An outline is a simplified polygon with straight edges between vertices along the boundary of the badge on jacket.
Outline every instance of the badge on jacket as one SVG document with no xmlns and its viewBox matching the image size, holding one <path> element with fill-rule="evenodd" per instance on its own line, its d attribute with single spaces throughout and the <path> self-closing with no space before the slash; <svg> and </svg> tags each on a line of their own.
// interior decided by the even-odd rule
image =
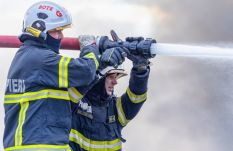
<svg viewBox="0 0 233 151">
<path fill-rule="evenodd" d="M 87 117 L 91 119 L 93 119 L 92 108 L 89 104 L 88 106 L 88 103 L 80 101 L 78 106 L 77 113 Z"/>
</svg>

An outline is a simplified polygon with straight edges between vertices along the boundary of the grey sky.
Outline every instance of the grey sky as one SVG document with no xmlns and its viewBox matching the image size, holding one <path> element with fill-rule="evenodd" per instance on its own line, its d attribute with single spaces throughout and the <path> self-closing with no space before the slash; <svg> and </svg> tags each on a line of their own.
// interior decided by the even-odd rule
<svg viewBox="0 0 233 151">
<path fill-rule="evenodd" d="M 148 151 L 154 150 L 163 151 L 233 151 L 233 146 L 231 142 L 233 138 L 232 132 L 233 122 L 232 100 L 233 98 L 232 92 L 233 84 L 232 76 L 233 58 L 197 58 L 167 57 L 157 56 L 153 61 L 149 83 L 149 90 L 148 99 L 138 116 L 123 130 L 123 137 L 128 140 L 123 146 L 124 150 L 131 151 L 139 150 Z M 232 45 L 233 35 L 233 8 L 233 0 L 224 0 L 220 1 L 214 0 L 161 0 L 157 1 L 151 0 L 91 0 L 87 1 L 83 0 L 55 0 L 70 11 L 74 22 L 72 29 L 65 30 L 65 35 L 71 37 L 76 37 L 81 34 L 108 35 L 111 29 L 115 29 L 121 37 L 132 36 L 142 36 L 156 38 L 158 42 L 191 44 L 190 43 L 215 45 L 221 43 L 221 46 Z M 12 6 L 13 1 L 0 0 L 0 9 L 2 14 L 0 28 L 1 28 L 0 35 L 16 35 L 20 34 L 23 16 L 25 11 L 30 5 L 39 0 L 14 0 L 14 6 Z M 0 66 L 1 71 L 0 78 L 1 82 L 0 89 L 0 96 L 3 101 L 5 82 L 8 68 L 16 50 L 17 49 L 0 49 Z M 116 93 L 119 94 L 123 93 L 128 83 L 128 77 L 120 80 Z M 2 137 L 4 121 L 3 104 L 0 107 L 0 137 Z M 71 51 L 62 51 L 63 54 L 75 57 L 78 56 L 77 52 Z M 127 61 L 125 64 L 127 71 L 130 71 L 131 63 Z M 0 143 L 0 150 L 2 150 L 2 140 Z"/>
</svg>

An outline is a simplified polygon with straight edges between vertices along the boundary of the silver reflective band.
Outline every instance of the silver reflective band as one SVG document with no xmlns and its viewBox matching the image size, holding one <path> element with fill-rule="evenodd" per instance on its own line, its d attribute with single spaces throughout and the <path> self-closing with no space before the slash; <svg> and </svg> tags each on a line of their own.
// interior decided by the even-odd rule
<svg viewBox="0 0 233 151">
<path fill-rule="evenodd" d="M 68 91 L 72 102 L 77 103 L 83 98 L 83 96 L 76 88 L 72 87 L 73 88 L 68 88 Z"/>
<path fill-rule="evenodd" d="M 118 139 L 111 141 L 97 141 L 91 140 L 85 137 L 80 133 L 77 131 L 73 129 L 72 128 L 70 135 L 70 140 L 80 145 L 80 147 L 86 149 L 84 150 L 100 151 L 102 150 L 106 151 L 110 151 L 117 150 L 121 149 L 121 141 Z"/>
<path fill-rule="evenodd" d="M 131 102 L 136 103 L 140 103 L 146 100 L 147 98 L 147 93 L 146 92 L 140 95 L 135 94 L 128 88 L 127 87 L 127 91 L 126 91 L 131 101 Z"/>
<path fill-rule="evenodd" d="M 68 146 L 70 145 L 41 145 L 37 144 L 39 145 L 28 145 L 16 146 L 10 147 L 5 149 L 5 151 L 71 151 L 70 147 Z"/>
</svg>

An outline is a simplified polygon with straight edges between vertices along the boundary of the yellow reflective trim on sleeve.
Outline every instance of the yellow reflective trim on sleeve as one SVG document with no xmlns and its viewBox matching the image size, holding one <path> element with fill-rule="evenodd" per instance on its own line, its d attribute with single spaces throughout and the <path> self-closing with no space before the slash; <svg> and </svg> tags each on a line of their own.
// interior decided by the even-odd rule
<svg viewBox="0 0 233 151">
<path fill-rule="evenodd" d="M 5 151 L 71 151 L 70 147 L 68 146 L 70 145 L 49 145 L 37 144 L 35 145 L 26 145 L 16 146 L 10 147 L 5 149 Z"/>
<path fill-rule="evenodd" d="M 70 57 L 66 57 L 62 56 L 59 63 L 59 73 L 58 71 L 59 75 L 59 79 L 58 77 L 59 81 L 58 79 L 59 84 L 59 88 L 67 88 L 68 86 L 68 65 L 71 59 Z"/>
<path fill-rule="evenodd" d="M 99 63 L 94 53 L 92 52 L 89 53 L 84 56 L 84 57 L 93 59 L 95 63 L 96 67 L 97 70 L 99 66 Z"/>
<path fill-rule="evenodd" d="M 18 125 L 16 129 L 15 136 L 15 145 L 18 146 L 22 145 L 22 141 L 23 137 L 22 135 L 23 133 L 22 131 L 23 125 L 25 121 L 26 116 L 26 112 L 29 106 L 29 102 L 22 102 L 24 103 L 20 103 L 20 110 L 18 120 Z"/>
<path fill-rule="evenodd" d="M 59 70 L 58 68 L 59 72 L 59 87 L 62 87 L 63 80 L 62 76 L 63 78 L 62 74 L 63 76 L 63 68 L 62 67 L 64 60 L 64 58 L 66 57 L 62 56 L 59 63 Z"/>
<path fill-rule="evenodd" d="M 122 102 L 121 98 L 117 98 L 116 106 L 118 115 L 118 119 L 120 123 L 122 126 L 126 126 L 127 124 L 130 120 L 127 120 L 125 114 L 123 110 L 122 103 Z"/>
<path fill-rule="evenodd" d="M 13 94 L 5 95 L 4 102 L 4 104 L 20 103 L 24 102 L 35 101 L 40 99 L 51 98 L 55 99 L 68 100 L 69 102 L 70 98 L 68 92 L 69 91 L 59 90 L 49 89 L 46 89 L 42 90 L 34 92 L 28 92 L 21 94 Z"/>
<path fill-rule="evenodd" d="M 122 144 L 120 139 L 115 139 L 111 141 L 100 141 L 92 140 L 88 138 L 87 138 L 82 134 L 76 130 L 72 129 L 71 130 L 69 138 L 70 140 L 71 141 L 75 143 L 79 144 L 80 147 L 86 150 L 97 151 L 113 151 L 120 150 L 122 148 Z"/>
<path fill-rule="evenodd" d="M 67 88 L 68 88 L 68 76 L 69 78 L 68 73 L 68 65 L 71 59 L 72 58 L 67 58 L 66 63 L 65 61 L 65 66 L 64 73 L 65 77 L 64 80 L 65 78 L 65 83 L 64 87 Z"/>
<path fill-rule="evenodd" d="M 83 98 L 83 96 L 76 88 L 72 87 L 73 88 L 68 88 L 69 95 L 72 102 L 77 103 Z"/>
<path fill-rule="evenodd" d="M 146 92 L 140 95 L 137 95 L 132 92 L 128 87 L 127 90 L 128 91 L 126 91 L 128 95 L 130 100 L 132 101 L 130 102 L 136 103 L 140 103 L 146 100 L 147 98 L 147 93 Z"/>
</svg>

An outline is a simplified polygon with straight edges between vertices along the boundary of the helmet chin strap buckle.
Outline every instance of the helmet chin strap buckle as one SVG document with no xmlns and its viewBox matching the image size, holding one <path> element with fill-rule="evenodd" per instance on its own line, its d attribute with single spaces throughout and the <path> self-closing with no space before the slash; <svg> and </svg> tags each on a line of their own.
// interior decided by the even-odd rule
<svg viewBox="0 0 233 151">
<path fill-rule="evenodd" d="M 47 35 L 43 32 L 42 32 L 39 30 L 35 28 L 31 27 L 27 27 L 26 29 L 26 33 L 27 32 L 38 38 L 42 38 L 42 39 L 46 40 Z"/>
</svg>

